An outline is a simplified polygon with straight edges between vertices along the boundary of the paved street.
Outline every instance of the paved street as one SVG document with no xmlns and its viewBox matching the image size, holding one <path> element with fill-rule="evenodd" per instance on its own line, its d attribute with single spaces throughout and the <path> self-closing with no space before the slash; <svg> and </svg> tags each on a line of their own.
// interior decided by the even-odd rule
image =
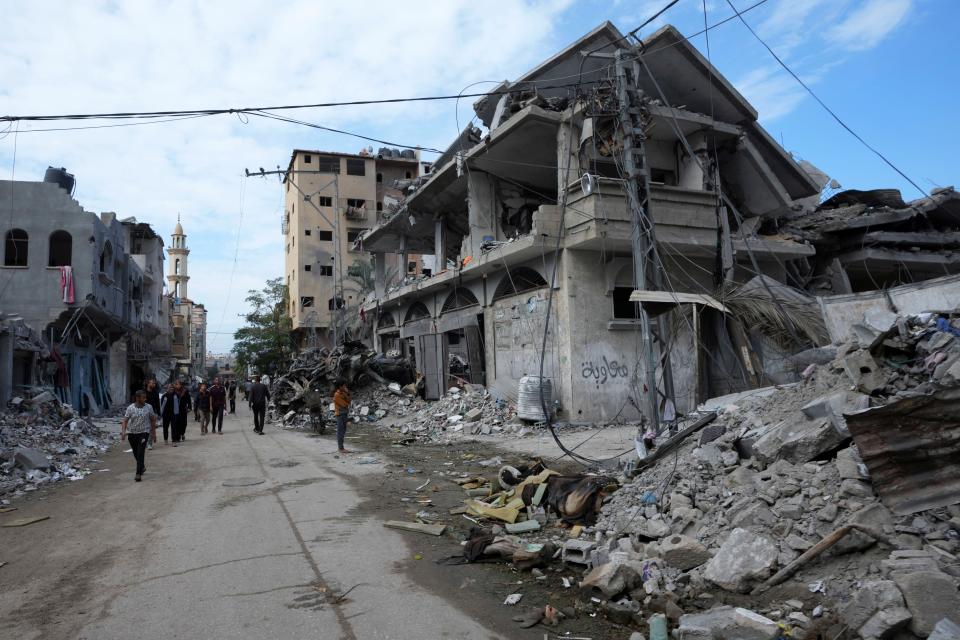
<svg viewBox="0 0 960 640">
<path fill-rule="evenodd" d="M 2 559 L 10 564 L 0 569 L 0 637 L 21 639 L 80 638 L 95 640 L 115 638 L 363 638 L 501 638 L 447 601 L 409 579 L 399 561 L 410 556 L 404 535 L 384 528 L 380 521 L 358 509 L 365 498 L 355 487 L 363 474 L 383 473 L 381 465 L 344 464 L 334 456 L 335 443 L 331 437 L 318 438 L 269 428 L 264 436 L 253 434 L 248 407 L 240 403 L 238 417 L 226 417 L 224 435 L 199 436 L 199 425 L 190 420 L 187 443 L 174 449 L 160 444 L 147 454 L 147 470 L 142 483 L 133 483 L 134 461 L 126 446 L 114 447 L 102 460 L 101 471 L 80 482 L 59 485 L 46 495 L 18 501 L 17 517 L 49 515 L 51 519 L 27 527 L 1 530 Z M 245 478 L 264 481 L 252 486 L 227 487 L 223 483 Z"/>
</svg>

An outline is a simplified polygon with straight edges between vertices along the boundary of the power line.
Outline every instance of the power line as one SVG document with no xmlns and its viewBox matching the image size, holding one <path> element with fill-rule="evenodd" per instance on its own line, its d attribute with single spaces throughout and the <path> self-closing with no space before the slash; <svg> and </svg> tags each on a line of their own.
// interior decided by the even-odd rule
<svg viewBox="0 0 960 640">
<path fill-rule="evenodd" d="M 929 194 L 879 151 L 868 143 L 839 117 L 771 48 L 754 30 L 746 21 L 730 0 L 725 0 L 743 24 L 750 32 L 781 66 L 785 70 L 804 88 L 831 117 L 856 139 L 914 187 L 925 197 Z"/>
</svg>

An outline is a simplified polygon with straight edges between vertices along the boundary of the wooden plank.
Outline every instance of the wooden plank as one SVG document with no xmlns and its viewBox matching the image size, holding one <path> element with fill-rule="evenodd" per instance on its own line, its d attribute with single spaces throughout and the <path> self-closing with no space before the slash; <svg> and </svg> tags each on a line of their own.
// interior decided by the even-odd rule
<svg viewBox="0 0 960 640">
<path fill-rule="evenodd" d="M 5 508 L 0 508 L 0 514 L 15 511 L 18 509 L 15 507 L 3 507 Z"/>
<path fill-rule="evenodd" d="M 441 536 L 444 532 L 447 526 L 440 524 L 427 524 L 399 521 L 388 521 L 384 523 L 385 527 L 426 534 L 436 536 Z"/>
<path fill-rule="evenodd" d="M 1 525 L 0 526 L 9 528 L 10 527 L 20 527 L 25 526 L 50 519 L 50 516 L 40 516 L 38 517 L 26 517 L 12 520 Z"/>
</svg>

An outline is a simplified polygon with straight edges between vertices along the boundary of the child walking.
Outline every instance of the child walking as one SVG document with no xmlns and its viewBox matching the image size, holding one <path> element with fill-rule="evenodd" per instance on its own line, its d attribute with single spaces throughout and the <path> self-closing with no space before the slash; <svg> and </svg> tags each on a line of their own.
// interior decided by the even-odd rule
<svg viewBox="0 0 960 640">
<path fill-rule="evenodd" d="M 349 407 L 352 401 L 352 395 L 347 386 L 347 381 L 342 378 L 338 378 L 335 383 L 336 389 L 334 396 L 334 400 L 337 429 L 337 442 L 339 453 L 345 454 L 350 452 L 345 449 L 344 442 L 349 412 Z"/>
</svg>

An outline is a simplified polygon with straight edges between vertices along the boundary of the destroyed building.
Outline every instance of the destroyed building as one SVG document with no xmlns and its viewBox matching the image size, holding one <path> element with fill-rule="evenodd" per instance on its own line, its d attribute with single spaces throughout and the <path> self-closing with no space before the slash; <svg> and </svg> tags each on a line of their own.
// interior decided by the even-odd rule
<svg viewBox="0 0 960 640">
<path fill-rule="evenodd" d="M 503 83 L 473 106 L 487 133 L 470 124 L 435 163 L 432 171 L 407 189 L 406 198 L 360 239 L 365 250 L 375 254 L 376 291 L 364 303 L 365 338 L 381 351 L 393 349 L 412 354 L 434 399 L 456 379 L 487 385 L 496 395 L 515 400 L 522 377 L 539 375 L 547 312 L 550 316 L 542 366 L 561 420 L 635 419 L 648 412 L 643 388 L 649 368 L 638 346 L 642 321 L 633 291 L 652 288 L 636 281 L 632 245 L 634 214 L 624 184 L 624 140 L 619 123 L 614 55 L 624 35 L 606 22 L 515 81 Z M 643 40 L 642 58 L 625 61 L 633 127 L 630 136 L 644 143 L 649 182 L 649 216 L 654 224 L 662 291 L 643 291 L 645 309 L 660 316 L 655 347 L 657 386 L 677 411 L 688 411 L 704 398 L 752 386 L 761 370 L 782 368 L 775 344 L 724 320 L 726 307 L 715 299 L 719 284 L 729 287 L 763 274 L 779 284 L 787 281 L 789 263 L 815 255 L 814 245 L 784 236 L 760 236 L 756 231 L 764 220 L 797 213 L 803 200 L 818 196 L 820 187 L 758 123 L 756 109 L 686 40 L 670 25 Z M 386 269 L 397 253 L 433 254 L 435 266 L 430 275 L 399 286 L 387 286 Z M 719 179 L 728 198 L 721 199 L 716 184 Z"/>
<path fill-rule="evenodd" d="M 170 368 L 164 364 L 168 352 L 169 321 L 162 289 L 162 240 L 145 224 L 132 219 L 120 221 L 114 212 L 88 213 L 72 196 L 75 178 L 64 170 L 50 168 L 43 181 L 0 181 L 0 215 L 4 245 L 3 265 L 0 269 L 0 311 L 8 318 L 7 327 L 16 334 L 14 349 L 0 349 L 0 397 L 9 398 L 20 388 L 44 386 L 83 414 L 98 413 L 117 403 L 127 402 L 132 387 L 141 385 L 146 374 Z M 16 345 L 34 345 L 33 349 L 16 349 Z M 36 337 L 25 340 L 24 331 Z"/>
</svg>

